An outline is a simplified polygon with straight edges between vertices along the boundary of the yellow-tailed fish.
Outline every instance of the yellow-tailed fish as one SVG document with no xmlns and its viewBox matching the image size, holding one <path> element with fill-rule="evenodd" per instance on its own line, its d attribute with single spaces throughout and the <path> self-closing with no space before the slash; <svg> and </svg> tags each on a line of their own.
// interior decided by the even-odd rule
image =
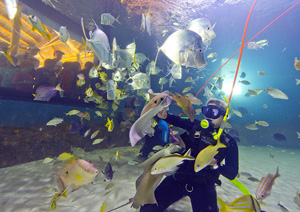
<svg viewBox="0 0 300 212">
<path fill-rule="evenodd" d="M 300 60 L 297 59 L 297 57 L 295 57 L 294 64 L 295 69 L 298 71 L 300 70 Z"/>
<path fill-rule="evenodd" d="M 91 139 L 95 138 L 98 134 L 100 131 L 100 129 L 96 131 L 91 135 Z"/>
<path fill-rule="evenodd" d="M 107 118 L 107 122 L 105 126 L 106 127 L 108 128 L 108 132 L 112 132 L 114 127 L 114 122 L 112 117 L 111 121 L 108 116 Z"/>
<path fill-rule="evenodd" d="M 174 173 L 179 168 L 178 166 L 183 163 L 184 160 L 195 160 L 195 158 L 190 156 L 191 150 L 190 148 L 183 156 L 178 154 L 174 154 L 160 158 L 153 166 L 151 170 L 151 174 L 154 175 L 159 174 Z"/>
<path fill-rule="evenodd" d="M 70 153 L 65 152 L 61 153 L 58 157 L 59 160 L 64 161 L 74 158 L 76 158 L 75 154 L 73 155 Z"/>
<path fill-rule="evenodd" d="M 209 164 L 210 164 L 214 157 L 218 152 L 218 149 L 221 148 L 227 148 L 225 147 L 227 146 L 220 142 L 219 138 L 215 146 L 211 145 L 208 146 L 202 150 L 200 152 L 197 156 L 194 165 L 194 171 L 197 172 L 198 172 L 204 168 Z"/>
<path fill-rule="evenodd" d="M 256 199 L 253 196 L 249 195 L 245 195 L 235 200 L 229 205 L 228 205 L 222 200 L 218 197 L 218 200 L 221 206 L 220 212 L 260 212 L 260 206 Z"/>
<path fill-rule="evenodd" d="M 72 110 L 67 113 L 65 113 L 66 116 L 70 115 L 68 116 L 74 115 L 76 115 L 81 112 L 78 110 Z"/>
<path fill-rule="evenodd" d="M 105 210 L 105 201 L 104 201 L 101 207 L 100 212 L 104 212 Z"/>
</svg>

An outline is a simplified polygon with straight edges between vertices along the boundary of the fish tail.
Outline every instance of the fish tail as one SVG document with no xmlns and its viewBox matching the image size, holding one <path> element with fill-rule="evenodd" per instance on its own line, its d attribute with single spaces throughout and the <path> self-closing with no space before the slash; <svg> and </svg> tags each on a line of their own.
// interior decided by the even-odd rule
<svg viewBox="0 0 300 212">
<path fill-rule="evenodd" d="M 279 167 L 277 167 L 277 170 L 275 174 L 275 177 L 280 177 L 279 171 Z"/>
<path fill-rule="evenodd" d="M 221 208 L 219 212 L 227 212 L 228 210 L 227 209 L 227 205 L 223 200 L 218 197 L 217 197 L 219 204 L 220 202 Z"/>
<path fill-rule="evenodd" d="M 15 47 L 16 46 L 12 46 L 10 47 L 5 51 L 4 52 L 6 57 L 10 63 L 14 66 L 15 66 L 15 64 L 10 55 L 12 51 Z"/>
<path fill-rule="evenodd" d="M 258 123 L 255 119 L 255 123 L 253 124 L 258 124 Z"/>
<path fill-rule="evenodd" d="M 119 19 L 120 15 L 114 20 L 117 22 L 121 25 L 121 24 L 118 19 Z"/>
<path fill-rule="evenodd" d="M 55 90 L 63 92 L 64 91 L 61 87 L 61 83 L 59 83 L 55 88 Z"/>
</svg>

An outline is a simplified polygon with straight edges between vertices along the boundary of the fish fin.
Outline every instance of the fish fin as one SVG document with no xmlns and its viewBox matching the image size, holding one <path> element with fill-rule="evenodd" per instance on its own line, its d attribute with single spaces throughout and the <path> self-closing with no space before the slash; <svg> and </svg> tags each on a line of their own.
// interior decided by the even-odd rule
<svg viewBox="0 0 300 212">
<path fill-rule="evenodd" d="M 54 178 L 55 181 L 60 194 L 66 189 L 66 185 L 65 187 L 64 183 L 62 179 L 62 176 L 56 173 L 53 174 Z"/>
<path fill-rule="evenodd" d="M 147 14 L 149 17 L 150 19 L 151 17 L 150 11 L 151 7 L 152 6 L 150 6 Z"/>
<path fill-rule="evenodd" d="M 191 157 L 191 147 L 184 155 L 184 157 Z"/>
<path fill-rule="evenodd" d="M 121 25 L 121 24 L 118 19 L 119 19 L 120 15 L 116 18 L 115 17 L 115 21 Z"/>
<path fill-rule="evenodd" d="M 155 69 L 158 56 L 161 49 L 158 45 L 157 47 L 158 51 L 156 55 L 156 57 L 154 63 L 154 69 Z"/>
<path fill-rule="evenodd" d="M 48 31 L 46 34 L 45 34 L 48 40 L 50 41 L 52 36 Z"/>
<path fill-rule="evenodd" d="M 227 209 L 227 205 L 223 200 L 218 197 L 217 197 L 219 204 L 220 202 L 221 208 L 219 212 L 227 212 L 228 210 Z"/>
<path fill-rule="evenodd" d="M 61 83 L 59 83 L 55 88 L 55 90 L 63 92 L 64 91 L 61 87 Z"/>
<path fill-rule="evenodd" d="M 5 51 L 4 52 L 5 55 L 9 62 L 14 66 L 15 66 L 15 64 L 10 55 L 12 51 L 15 47 L 16 46 L 12 46 L 10 47 Z"/>
<path fill-rule="evenodd" d="M 258 123 L 255 119 L 255 123 L 253 124 L 258 124 Z"/>
</svg>

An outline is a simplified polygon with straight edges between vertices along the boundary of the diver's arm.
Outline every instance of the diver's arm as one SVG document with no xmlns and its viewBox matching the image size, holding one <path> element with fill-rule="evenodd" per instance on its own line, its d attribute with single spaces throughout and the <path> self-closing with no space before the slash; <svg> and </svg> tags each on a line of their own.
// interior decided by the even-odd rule
<svg viewBox="0 0 300 212">
<path fill-rule="evenodd" d="M 222 175 L 230 180 L 232 180 L 237 176 L 238 172 L 238 150 L 237 144 L 234 140 L 234 142 L 230 142 L 229 146 L 227 146 L 227 151 L 225 159 L 225 165 L 221 166 L 220 164 L 219 167 L 215 170 L 218 172 Z"/>
<path fill-rule="evenodd" d="M 178 116 L 172 115 L 174 114 L 167 113 L 167 117 L 164 120 L 169 124 L 171 124 L 177 127 L 179 127 L 183 129 L 187 130 L 187 131 L 192 129 L 195 123 L 196 122 L 192 122 L 188 119 L 183 119 Z"/>
</svg>

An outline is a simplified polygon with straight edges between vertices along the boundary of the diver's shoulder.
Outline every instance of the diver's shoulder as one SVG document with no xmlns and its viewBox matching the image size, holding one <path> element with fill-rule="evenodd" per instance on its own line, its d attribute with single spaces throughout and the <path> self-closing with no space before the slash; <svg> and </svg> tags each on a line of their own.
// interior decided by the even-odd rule
<svg viewBox="0 0 300 212">
<path fill-rule="evenodd" d="M 231 136 L 227 133 L 225 132 L 223 132 L 223 139 L 222 140 L 224 141 L 221 141 L 227 145 L 227 146 L 233 143 L 236 143 L 236 140 Z"/>
</svg>

